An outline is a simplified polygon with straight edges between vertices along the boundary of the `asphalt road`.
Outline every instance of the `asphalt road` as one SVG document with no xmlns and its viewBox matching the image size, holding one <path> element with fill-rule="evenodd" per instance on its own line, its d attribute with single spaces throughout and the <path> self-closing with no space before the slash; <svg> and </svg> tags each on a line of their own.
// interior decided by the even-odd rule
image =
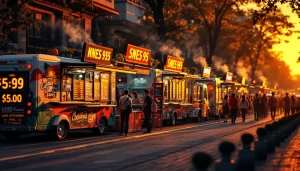
<svg viewBox="0 0 300 171">
<path fill-rule="evenodd" d="M 0 136 L 0 171 L 11 170 L 23 171 L 30 170 L 41 170 L 45 171 L 56 170 L 72 171 L 91 170 L 166 170 L 192 170 L 191 159 L 192 155 L 196 152 L 201 151 L 207 152 L 215 159 L 219 159 L 218 146 L 221 141 L 226 140 L 232 141 L 236 145 L 238 149 L 241 147 L 240 140 L 241 134 L 247 132 L 254 134 L 258 127 L 264 127 L 266 123 L 271 121 L 270 117 L 255 122 L 252 117 L 248 117 L 248 119 L 244 124 L 238 117 L 237 124 L 225 123 L 221 121 L 213 121 L 203 122 L 196 124 L 189 124 L 172 127 L 165 127 L 164 129 L 155 131 L 150 134 L 142 134 L 140 133 L 132 134 L 128 137 L 117 136 L 116 133 L 109 133 L 103 136 L 94 136 L 90 133 L 85 131 L 79 131 L 71 133 L 65 141 L 52 141 L 44 135 L 30 136 L 25 137 L 16 143 L 7 142 Z M 237 157 L 235 152 L 234 157 Z"/>
</svg>

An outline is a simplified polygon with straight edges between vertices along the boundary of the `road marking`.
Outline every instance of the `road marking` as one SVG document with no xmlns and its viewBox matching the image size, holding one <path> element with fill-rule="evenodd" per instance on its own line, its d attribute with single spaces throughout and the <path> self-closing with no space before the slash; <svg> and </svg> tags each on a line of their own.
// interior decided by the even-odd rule
<svg viewBox="0 0 300 171">
<path fill-rule="evenodd" d="M 219 122 L 215 122 L 213 123 L 203 124 L 199 125 L 182 127 L 181 128 L 173 129 L 165 131 L 154 132 L 150 134 L 145 134 L 132 136 L 120 138 L 105 140 L 97 142 L 85 143 L 86 144 L 77 145 L 70 147 L 66 147 L 58 148 L 54 150 L 47 150 L 39 152 L 32 153 L 30 154 L 18 155 L 4 158 L 0 158 L 0 162 L 18 159 L 29 157 L 37 156 L 40 155 L 47 154 L 64 151 L 72 150 L 76 150 L 84 148 L 93 146 L 106 144 L 115 142 L 119 142 L 125 140 L 130 140 L 157 135 L 173 132 L 178 131 L 201 127 L 206 126 L 215 125 L 219 124 Z M 267 122 L 263 122 L 265 123 L 269 122 L 268 120 Z"/>
<path fill-rule="evenodd" d="M 34 153 L 21 155 L 13 156 L 12 157 L 0 158 L 0 162 L 18 159 L 29 157 L 37 156 L 40 155 L 47 154 L 64 151 L 75 150 L 93 146 L 106 144 L 116 142 L 120 142 L 120 141 L 137 139 L 141 138 L 146 137 L 163 134 L 187 129 L 201 127 L 209 125 L 215 125 L 213 124 L 200 124 L 202 125 L 189 126 L 181 128 L 173 129 L 165 131 L 155 132 L 154 132 L 150 134 L 146 134 L 138 135 L 127 137 L 112 139 L 96 142 L 89 143 L 78 145 L 77 145 L 70 147 L 66 147 L 60 148 L 53 150 L 48 150 Z"/>
</svg>

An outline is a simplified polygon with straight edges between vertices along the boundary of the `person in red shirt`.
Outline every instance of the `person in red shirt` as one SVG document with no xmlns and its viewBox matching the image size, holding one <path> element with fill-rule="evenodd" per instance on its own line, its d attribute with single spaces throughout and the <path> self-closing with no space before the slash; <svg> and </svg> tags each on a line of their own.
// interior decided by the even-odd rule
<svg viewBox="0 0 300 171">
<path fill-rule="evenodd" d="M 230 98 L 229 101 L 229 105 L 231 113 L 231 116 L 232 124 L 235 124 L 237 114 L 238 108 L 238 99 L 237 99 L 235 94 L 233 93 L 232 93 Z"/>
</svg>

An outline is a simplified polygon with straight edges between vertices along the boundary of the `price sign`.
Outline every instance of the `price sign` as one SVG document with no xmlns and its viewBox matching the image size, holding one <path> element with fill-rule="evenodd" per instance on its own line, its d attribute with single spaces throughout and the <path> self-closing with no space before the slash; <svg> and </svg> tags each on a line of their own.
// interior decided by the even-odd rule
<svg viewBox="0 0 300 171">
<path fill-rule="evenodd" d="M 0 104 L 0 124 L 22 124 L 24 120 L 26 109 L 26 104 L 28 97 L 28 72 L 21 72 L 15 71 L 17 72 L 0 72 L 0 99 L 1 97 Z"/>
<path fill-rule="evenodd" d="M 184 59 L 182 58 L 169 56 L 168 55 L 166 64 L 164 68 L 166 70 L 181 72 L 183 67 Z"/>
<path fill-rule="evenodd" d="M 85 43 L 84 45 L 83 52 L 82 61 L 85 62 L 90 62 L 94 63 L 98 65 L 109 65 L 111 62 L 112 55 L 113 49 L 105 47 L 92 44 Z"/>
<path fill-rule="evenodd" d="M 148 66 L 150 61 L 151 55 L 151 51 L 147 49 L 142 48 L 128 44 L 126 54 L 126 59 L 125 57 L 126 62 L 128 62 L 142 65 L 146 65 Z"/>
</svg>

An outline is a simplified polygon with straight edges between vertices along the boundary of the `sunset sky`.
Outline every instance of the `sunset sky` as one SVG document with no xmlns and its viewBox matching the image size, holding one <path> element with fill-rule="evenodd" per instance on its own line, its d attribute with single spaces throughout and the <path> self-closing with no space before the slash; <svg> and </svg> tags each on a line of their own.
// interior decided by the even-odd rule
<svg viewBox="0 0 300 171">
<path fill-rule="evenodd" d="M 274 46 L 273 50 L 278 51 L 282 51 L 282 59 L 289 65 L 293 75 L 300 74 L 300 63 L 298 63 L 296 62 L 298 58 L 300 55 L 299 53 L 300 49 L 300 39 L 298 39 L 298 36 L 300 36 L 300 35 L 294 35 L 295 36 L 288 37 L 287 40 L 289 40 L 289 43 L 282 43 L 278 45 Z M 290 21 L 294 23 L 295 25 L 295 29 L 300 30 L 300 20 L 296 14 L 292 13 L 292 9 L 287 6 L 282 6 L 282 10 L 285 15 L 290 15 Z"/>
</svg>

